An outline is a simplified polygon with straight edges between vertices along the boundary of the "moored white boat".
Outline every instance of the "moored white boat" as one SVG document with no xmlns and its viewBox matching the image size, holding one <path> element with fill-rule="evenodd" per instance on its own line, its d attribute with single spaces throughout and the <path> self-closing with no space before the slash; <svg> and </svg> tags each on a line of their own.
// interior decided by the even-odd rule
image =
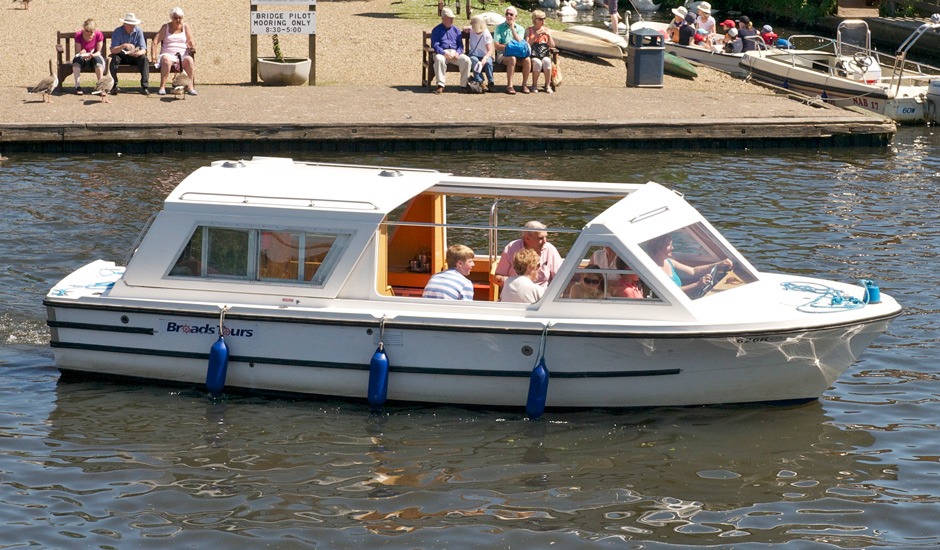
<svg viewBox="0 0 940 550">
<path fill-rule="evenodd" d="M 386 399 L 475 405 L 530 406 L 533 376 L 541 357 L 548 369 L 538 396 L 550 407 L 624 407 L 816 399 L 902 311 L 895 300 L 872 287 L 757 271 L 684 198 L 656 183 L 622 184 L 459 177 L 434 171 L 343 166 L 258 158 L 248 161 L 220 161 L 196 171 L 178 185 L 135 247 L 126 267 L 98 259 L 61 280 L 45 297 L 55 362 L 62 371 L 200 385 L 222 372 L 225 387 L 372 399 L 370 387 L 383 368 L 372 359 L 380 347 L 388 356 Z M 531 304 L 498 302 L 490 273 L 503 239 L 517 237 L 519 227 L 498 226 L 498 212 L 548 202 L 561 211 L 573 201 L 596 208 L 584 227 L 551 227 L 566 257 L 540 300 Z M 419 296 L 430 275 L 443 267 L 445 250 L 458 233 L 465 240 L 482 242 L 471 277 L 477 295 L 474 301 L 431 300 Z M 673 241 L 672 259 L 709 274 L 681 281 L 682 289 L 664 270 L 655 243 Z M 609 288 L 594 299 L 574 297 L 572 288 L 591 275 Z M 229 349 L 227 368 L 220 371 L 215 350 L 222 332 Z M 638 291 L 632 298 L 619 293 L 617 281 L 630 281 Z M 608 254 L 606 268 L 587 267 L 599 254 Z M 863 296 L 878 294 L 880 303 L 866 303 Z M 474 220 L 473 208 L 482 209 L 484 221 Z M 822 303 L 817 288 L 829 293 Z"/>
<path fill-rule="evenodd" d="M 940 16 L 935 15 L 932 22 L 922 25 L 899 48 L 897 57 L 878 53 L 871 48 L 868 24 L 861 20 L 846 20 L 839 24 L 836 41 L 813 36 L 794 36 L 789 39 L 797 47 L 807 40 L 813 40 L 818 45 L 810 50 L 770 50 L 746 53 L 741 59 L 741 67 L 753 78 L 807 94 L 820 96 L 832 104 L 845 107 L 854 106 L 869 110 L 901 123 L 937 122 L 940 105 L 940 69 L 905 60 L 907 52 L 924 32 L 940 30 Z"/>
</svg>

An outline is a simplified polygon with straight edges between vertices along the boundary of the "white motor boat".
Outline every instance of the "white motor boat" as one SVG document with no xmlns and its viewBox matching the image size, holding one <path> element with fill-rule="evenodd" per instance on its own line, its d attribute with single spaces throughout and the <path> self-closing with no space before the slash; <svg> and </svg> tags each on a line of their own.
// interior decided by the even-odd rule
<svg viewBox="0 0 940 550">
<path fill-rule="evenodd" d="M 195 171 L 178 185 L 141 235 L 124 265 L 96 260 L 64 277 L 45 297 L 55 363 L 62 372 L 209 386 L 212 393 L 230 389 L 362 398 L 377 406 L 388 400 L 493 406 L 559 407 L 627 407 L 811 400 L 818 397 L 902 311 L 898 303 L 867 280 L 861 285 L 758 271 L 678 194 L 658 184 L 625 184 L 460 177 L 438 171 L 334 165 L 257 157 L 249 161 L 219 161 Z M 499 226 L 499 210 L 517 212 L 537 203 L 563 213 L 575 203 L 589 215 L 559 218 L 579 220 L 548 230 L 566 257 L 536 303 L 500 303 L 493 275 L 502 241 L 518 237 L 520 226 Z M 444 269 L 446 248 L 456 242 L 480 243 L 472 272 L 475 300 L 423 299 L 421 291 L 433 273 Z M 698 273 L 675 279 L 663 269 L 664 255 Z M 600 289 L 592 294 L 573 290 L 580 285 Z"/>
<path fill-rule="evenodd" d="M 940 15 L 935 15 L 930 22 L 920 26 L 899 48 L 896 56 L 881 54 L 871 48 L 870 30 L 864 20 L 845 20 L 838 26 L 836 40 L 800 34 L 789 39 L 798 50 L 772 50 L 749 52 L 742 57 L 741 66 L 753 78 L 807 94 L 820 96 L 832 104 L 844 107 L 854 106 L 869 110 L 900 123 L 937 123 L 940 104 L 940 69 L 908 61 L 906 57 L 908 51 L 925 32 L 937 32 L 940 28 Z M 805 41 L 814 41 L 814 47 L 803 47 Z"/>
</svg>

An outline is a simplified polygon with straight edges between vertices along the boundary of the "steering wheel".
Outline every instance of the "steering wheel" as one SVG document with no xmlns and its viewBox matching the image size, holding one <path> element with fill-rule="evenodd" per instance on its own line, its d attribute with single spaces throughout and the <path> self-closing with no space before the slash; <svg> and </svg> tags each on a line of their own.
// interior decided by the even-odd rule
<svg viewBox="0 0 940 550">
<path fill-rule="evenodd" d="M 872 63 L 872 59 L 863 52 L 859 51 L 854 53 L 853 58 L 853 62 L 864 74 L 871 65 Z"/>
<path fill-rule="evenodd" d="M 716 286 L 718 282 L 726 276 L 729 270 L 720 263 L 713 266 L 709 272 L 710 280 L 711 281 L 703 286 L 699 293 L 698 298 L 704 297 L 706 295 Z"/>
</svg>

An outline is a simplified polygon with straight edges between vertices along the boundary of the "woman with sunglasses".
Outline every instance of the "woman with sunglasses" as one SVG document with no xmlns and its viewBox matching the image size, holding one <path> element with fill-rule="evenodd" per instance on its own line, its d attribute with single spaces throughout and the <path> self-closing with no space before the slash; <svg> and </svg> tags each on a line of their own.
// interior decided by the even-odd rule
<svg viewBox="0 0 940 550">
<path fill-rule="evenodd" d="M 605 299 L 605 278 L 602 273 L 594 272 L 586 272 L 581 275 L 580 281 L 574 284 L 570 290 L 569 297 L 573 299 Z M 586 267 L 589 270 L 601 268 L 596 264 L 590 264 Z"/>
<path fill-rule="evenodd" d="M 545 75 L 544 82 L 544 92 L 552 93 L 551 81 L 552 65 L 550 55 L 550 51 L 555 45 L 549 29 L 545 25 L 546 14 L 541 10 L 536 10 L 532 12 L 533 25 L 526 30 L 526 40 L 529 44 L 531 49 L 531 63 L 532 83 L 531 92 L 538 93 L 538 77 L 540 73 Z M 525 87 L 525 80 L 522 85 Z"/>
<path fill-rule="evenodd" d="M 175 63 L 183 65 L 175 67 L 177 71 L 184 71 L 189 76 L 192 84 L 187 92 L 191 95 L 198 95 L 194 87 L 194 60 L 195 48 L 189 25 L 183 22 L 183 10 L 177 7 L 170 11 L 170 22 L 164 24 L 153 39 L 152 52 L 160 51 L 155 62 L 155 66 L 160 69 L 161 73 L 158 95 L 166 95 L 165 86 L 170 72 Z M 178 58 L 182 59 L 180 64 Z"/>
</svg>

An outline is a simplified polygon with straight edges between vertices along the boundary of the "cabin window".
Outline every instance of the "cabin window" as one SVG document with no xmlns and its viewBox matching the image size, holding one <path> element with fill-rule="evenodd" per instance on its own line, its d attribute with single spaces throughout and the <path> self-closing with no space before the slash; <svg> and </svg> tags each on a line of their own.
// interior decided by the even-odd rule
<svg viewBox="0 0 940 550">
<path fill-rule="evenodd" d="M 627 263 L 613 248 L 599 244 L 591 244 L 568 281 L 561 296 L 563 300 L 604 300 L 612 303 L 623 302 L 662 301 Z"/>
<path fill-rule="evenodd" d="M 704 224 L 700 222 L 640 243 L 643 249 L 663 271 L 677 283 L 689 297 L 695 299 L 748 284 L 757 280 L 756 276 L 741 264 L 730 250 L 725 247 Z M 712 282 L 704 285 L 701 280 L 706 274 L 711 276 Z M 729 267 L 724 265 L 729 258 L 733 264 Z"/>
<path fill-rule="evenodd" d="M 326 234 L 295 231 L 252 229 L 248 230 L 201 226 L 194 231 L 191 238 L 179 255 L 170 272 L 170 276 L 195 277 L 218 277 L 251 280 L 286 282 L 290 281 L 311 283 L 315 286 L 322 286 L 345 249 L 350 236 L 346 234 Z"/>
</svg>

